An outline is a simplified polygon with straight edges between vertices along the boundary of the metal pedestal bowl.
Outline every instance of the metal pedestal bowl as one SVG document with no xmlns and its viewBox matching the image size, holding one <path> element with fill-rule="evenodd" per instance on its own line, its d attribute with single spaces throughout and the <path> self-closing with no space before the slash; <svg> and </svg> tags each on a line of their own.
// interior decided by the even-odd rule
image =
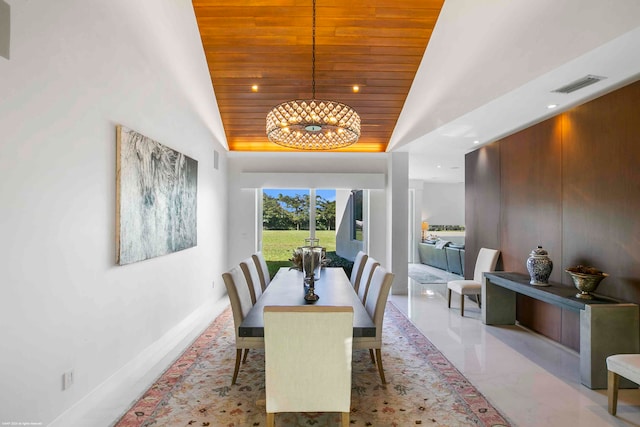
<svg viewBox="0 0 640 427">
<path fill-rule="evenodd" d="M 608 274 L 604 273 L 594 274 L 589 274 L 576 272 L 565 270 L 571 277 L 575 286 L 580 292 L 576 294 L 576 298 L 587 299 L 594 299 L 594 296 L 590 293 L 594 292 L 600 283 L 604 278 L 608 277 Z"/>
</svg>

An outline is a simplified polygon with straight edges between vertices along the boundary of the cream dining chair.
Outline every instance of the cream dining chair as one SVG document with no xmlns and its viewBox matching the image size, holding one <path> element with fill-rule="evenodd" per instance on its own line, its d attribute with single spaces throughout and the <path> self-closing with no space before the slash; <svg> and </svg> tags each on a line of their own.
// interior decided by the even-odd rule
<svg viewBox="0 0 640 427">
<path fill-rule="evenodd" d="M 617 412 L 618 391 L 620 379 L 622 377 L 632 381 L 637 384 L 640 382 L 640 354 L 615 354 L 606 357 L 606 363 L 608 375 L 607 385 L 608 407 L 608 412 L 615 416 Z"/>
<path fill-rule="evenodd" d="M 232 385 L 236 383 L 242 355 L 242 351 L 244 348 L 244 357 L 245 361 L 249 349 L 260 349 L 264 348 L 264 339 L 261 337 L 240 337 L 238 331 L 240 325 L 252 307 L 253 305 L 249 288 L 245 275 L 238 265 L 222 275 L 229 297 L 233 315 L 236 340 L 236 358 L 234 371 L 232 379 Z"/>
<path fill-rule="evenodd" d="M 245 276 L 246 281 L 249 287 L 252 303 L 255 304 L 257 300 L 262 294 L 262 290 L 260 278 L 256 265 L 252 257 L 249 257 L 240 262 L 240 266 Z"/>
<path fill-rule="evenodd" d="M 374 271 L 380 264 L 373 257 L 368 257 L 364 264 L 362 273 L 357 288 L 357 293 L 359 297 L 363 304 L 365 304 L 367 296 L 369 284 L 372 277 Z"/>
<path fill-rule="evenodd" d="M 485 248 L 481 248 L 477 257 L 474 272 L 474 276 L 473 280 L 459 280 L 449 281 L 447 285 L 448 291 L 448 308 L 451 308 L 451 302 L 452 292 L 460 293 L 460 315 L 464 317 L 464 299 L 465 295 L 476 295 L 479 307 L 480 305 L 481 284 L 483 279 L 483 273 L 494 271 L 500 252 L 497 250 Z"/>
<path fill-rule="evenodd" d="M 350 278 L 351 286 L 352 284 L 357 294 L 358 290 L 358 286 L 362 275 L 362 271 L 364 267 L 366 261 L 368 257 L 364 251 L 359 251 L 356 256 L 354 262 Z"/>
<path fill-rule="evenodd" d="M 260 279 L 262 290 L 264 292 L 270 283 L 270 276 L 267 264 L 263 254 L 260 251 L 252 255 L 252 257 L 256 265 L 257 269 Z"/>
<path fill-rule="evenodd" d="M 386 380 L 384 374 L 381 351 L 382 343 L 382 333 L 384 314 L 389 292 L 394 278 L 394 274 L 389 272 L 379 265 L 374 271 L 371 279 L 365 305 L 366 310 L 373 321 L 376 329 L 376 333 L 375 337 L 354 337 L 353 349 L 369 349 L 370 356 L 373 363 L 377 365 L 378 370 L 382 383 L 386 385 Z M 376 353 L 376 357 L 374 359 L 374 349 Z"/>
<path fill-rule="evenodd" d="M 271 427 L 275 426 L 275 414 L 285 412 L 341 412 L 342 427 L 349 427 L 350 420 L 353 317 L 353 307 L 309 306 L 264 306 L 265 367 L 265 389 L 267 420 L 266 426 Z"/>
</svg>

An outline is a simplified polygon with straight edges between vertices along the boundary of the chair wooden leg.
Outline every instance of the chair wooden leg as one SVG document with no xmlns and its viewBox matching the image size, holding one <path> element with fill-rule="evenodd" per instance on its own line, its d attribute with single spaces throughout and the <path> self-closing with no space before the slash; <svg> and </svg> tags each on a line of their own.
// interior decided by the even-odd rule
<svg viewBox="0 0 640 427">
<path fill-rule="evenodd" d="M 619 375 L 612 371 L 608 371 L 608 412 L 612 415 L 616 415 L 617 409 L 618 390 L 619 382 Z"/>
<path fill-rule="evenodd" d="M 463 316 L 464 316 L 464 294 L 461 294 L 460 299 L 460 315 Z"/>
<path fill-rule="evenodd" d="M 476 295 L 478 306 L 480 309 L 481 307 L 481 295 L 479 294 Z"/>
<path fill-rule="evenodd" d="M 381 380 L 383 384 L 386 384 L 386 381 L 383 369 L 381 353 L 381 349 L 377 348 L 379 349 L 376 349 L 376 356 L 378 369 Z"/>
<path fill-rule="evenodd" d="M 448 289 L 448 308 L 451 308 L 451 302 L 452 290 L 450 289 Z"/>
<path fill-rule="evenodd" d="M 342 416 L 341 415 L 342 424 L 341 422 L 342 427 L 349 427 L 350 423 L 350 413 L 348 412 L 342 412 L 341 414 Z"/>
<path fill-rule="evenodd" d="M 373 349 L 369 349 L 370 356 L 371 360 L 374 365 L 376 364 L 376 359 L 375 361 L 374 353 Z"/>
<path fill-rule="evenodd" d="M 275 413 L 267 413 L 266 424 L 267 427 L 274 427 L 275 425 Z"/>
<path fill-rule="evenodd" d="M 249 349 L 245 349 L 244 351 L 244 355 L 242 361 L 242 363 L 245 363 L 246 361 L 247 356 L 249 351 Z"/>
<path fill-rule="evenodd" d="M 232 379 L 232 384 L 233 386 L 236 382 L 237 376 L 239 371 L 240 363 L 242 355 L 242 349 L 237 349 L 236 352 L 236 357 L 234 373 Z"/>
</svg>

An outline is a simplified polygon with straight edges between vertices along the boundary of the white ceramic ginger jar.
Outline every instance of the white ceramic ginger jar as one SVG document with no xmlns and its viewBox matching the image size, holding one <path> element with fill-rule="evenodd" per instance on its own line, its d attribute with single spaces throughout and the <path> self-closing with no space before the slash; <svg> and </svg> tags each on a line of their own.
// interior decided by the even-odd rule
<svg viewBox="0 0 640 427">
<path fill-rule="evenodd" d="M 531 279 L 529 284 L 536 286 L 549 286 L 548 282 L 553 266 L 552 262 L 548 255 L 548 252 L 540 246 L 539 246 L 531 252 L 526 264 Z"/>
</svg>

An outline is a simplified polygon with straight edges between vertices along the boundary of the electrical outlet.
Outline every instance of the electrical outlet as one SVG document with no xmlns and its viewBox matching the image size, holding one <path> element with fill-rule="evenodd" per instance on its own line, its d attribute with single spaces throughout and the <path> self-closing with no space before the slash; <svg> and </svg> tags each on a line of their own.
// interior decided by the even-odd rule
<svg viewBox="0 0 640 427">
<path fill-rule="evenodd" d="M 74 381 L 74 372 L 72 369 L 71 371 L 65 372 L 63 375 L 63 390 L 67 390 L 68 389 L 73 385 Z"/>
</svg>

